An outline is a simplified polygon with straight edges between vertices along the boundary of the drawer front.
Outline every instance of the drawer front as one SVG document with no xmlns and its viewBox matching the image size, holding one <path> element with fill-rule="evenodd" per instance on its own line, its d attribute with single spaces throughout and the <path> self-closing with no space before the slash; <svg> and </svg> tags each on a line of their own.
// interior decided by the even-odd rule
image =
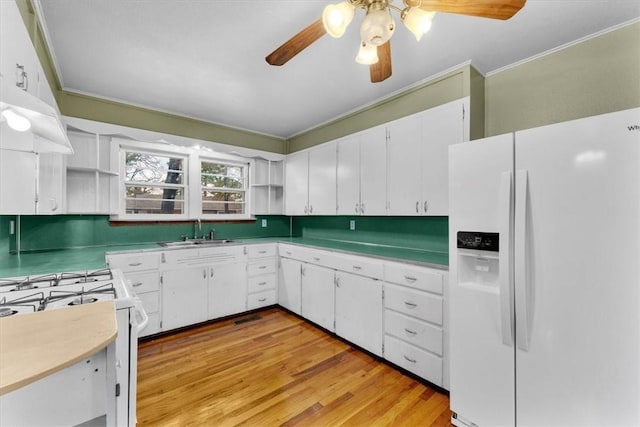
<svg viewBox="0 0 640 427">
<path fill-rule="evenodd" d="M 337 262 L 338 264 L 339 256 L 334 253 L 328 251 L 311 249 L 307 251 L 303 254 L 303 260 L 309 263 L 329 268 L 336 268 Z"/>
<path fill-rule="evenodd" d="M 443 301 L 442 297 L 411 289 L 387 284 L 385 287 L 385 307 L 438 325 L 442 325 L 443 319 Z"/>
<path fill-rule="evenodd" d="M 374 259 L 348 255 L 341 255 L 335 259 L 334 268 L 343 271 L 359 275 L 376 279 L 383 279 L 383 263 Z"/>
<path fill-rule="evenodd" d="M 149 336 L 157 333 L 161 331 L 160 324 L 160 316 L 158 312 L 154 313 L 148 313 L 149 321 L 145 329 L 140 332 L 139 337 Z"/>
<path fill-rule="evenodd" d="M 160 292 L 149 292 L 147 293 L 142 293 L 138 295 L 143 305 L 144 309 L 147 314 L 152 313 L 156 313 L 159 311 L 160 303 Z"/>
<path fill-rule="evenodd" d="M 115 269 L 119 269 L 126 273 L 131 272 L 146 270 L 158 269 L 160 262 L 160 253 L 146 253 L 144 254 L 136 253 L 130 254 L 120 254 L 107 256 L 109 267 Z"/>
<path fill-rule="evenodd" d="M 249 276 L 252 276 L 266 274 L 275 273 L 277 267 L 277 263 L 275 258 L 267 258 L 265 259 L 250 263 L 247 268 L 247 272 Z"/>
<path fill-rule="evenodd" d="M 443 386 L 443 363 L 441 358 L 417 347 L 411 345 L 389 335 L 385 335 L 384 357 L 389 361 L 429 381 L 439 386 Z"/>
<path fill-rule="evenodd" d="M 267 257 L 273 257 L 277 255 L 276 244 L 262 245 L 247 245 L 247 253 L 249 258 L 251 259 Z"/>
<path fill-rule="evenodd" d="M 159 291 L 159 274 L 156 270 L 152 272 L 138 273 L 132 273 L 126 274 L 126 278 L 130 281 L 132 287 L 135 293 L 142 293 L 155 291 Z"/>
<path fill-rule="evenodd" d="M 247 302 L 247 306 L 249 310 L 276 304 L 276 290 L 268 290 L 270 291 L 261 292 L 248 295 Z"/>
<path fill-rule="evenodd" d="M 387 263 L 385 266 L 385 281 L 392 283 L 403 285 L 422 290 L 442 295 L 443 289 L 443 273 L 430 269 L 397 263 Z"/>
<path fill-rule="evenodd" d="M 306 260 L 306 255 L 307 251 L 306 248 L 300 247 L 301 246 L 282 244 L 278 244 L 278 250 L 279 256 L 299 260 Z"/>
<path fill-rule="evenodd" d="M 441 356 L 443 355 L 443 333 L 442 328 L 424 322 L 389 310 L 385 310 L 385 333 Z"/>
<path fill-rule="evenodd" d="M 270 274 L 261 275 L 248 278 L 248 293 L 252 293 L 261 292 L 266 290 L 275 289 L 276 285 L 276 276 L 275 272 Z"/>
</svg>

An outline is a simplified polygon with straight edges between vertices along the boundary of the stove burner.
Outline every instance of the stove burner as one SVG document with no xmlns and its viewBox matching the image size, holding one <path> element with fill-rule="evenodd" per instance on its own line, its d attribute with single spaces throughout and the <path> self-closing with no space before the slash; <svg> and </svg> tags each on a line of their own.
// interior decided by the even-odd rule
<svg viewBox="0 0 640 427">
<path fill-rule="evenodd" d="M 18 313 L 18 311 L 5 307 L 1 307 L 0 310 L 0 318 L 8 317 L 14 315 Z"/>
<path fill-rule="evenodd" d="M 75 299 L 67 305 L 71 306 L 87 304 L 93 303 L 98 301 L 98 299 L 93 297 L 87 298 L 80 296 L 81 297 Z"/>
</svg>

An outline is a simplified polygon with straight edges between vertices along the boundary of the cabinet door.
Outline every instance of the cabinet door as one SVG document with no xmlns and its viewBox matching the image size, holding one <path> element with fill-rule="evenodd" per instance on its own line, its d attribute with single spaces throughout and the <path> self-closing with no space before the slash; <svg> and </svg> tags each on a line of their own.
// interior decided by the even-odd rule
<svg viewBox="0 0 640 427">
<path fill-rule="evenodd" d="M 198 323 L 207 320 L 208 288 L 208 270 L 204 267 L 197 268 L 173 270 L 163 272 L 161 280 L 162 286 L 162 326 L 163 330 L 169 330 Z"/>
<path fill-rule="evenodd" d="M 64 165 L 62 154 L 56 153 L 42 153 L 38 155 L 38 191 L 37 214 L 59 214 L 64 213 L 63 203 Z"/>
<path fill-rule="evenodd" d="M 460 100 L 427 110 L 422 116 L 422 130 L 423 134 L 422 153 L 422 215 L 444 216 L 448 215 L 448 150 L 450 145 L 463 142 L 463 104 Z"/>
<path fill-rule="evenodd" d="M 335 290 L 334 277 L 335 271 L 331 269 L 310 264 L 303 264 L 302 269 L 301 300 L 301 315 L 307 319 L 331 331 L 334 331 L 334 324 Z"/>
<path fill-rule="evenodd" d="M 246 311 L 247 284 L 246 273 L 246 263 L 238 263 L 234 264 L 226 264 L 209 267 L 209 289 L 208 318 L 213 319 Z"/>
<path fill-rule="evenodd" d="M 337 143 L 328 143 L 315 147 L 309 151 L 309 206 L 308 213 L 315 215 L 336 215 L 336 157 Z"/>
<path fill-rule="evenodd" d="M 37 97 L 38 76 L 38 61 L 36 53 L 17 5 L 15 1 L 0 1 L 0 72 L 4 77 L 6 83 L 11 86 L 15 87 L 16 83 L 20 83 L 24 82 L 24 88 L 33 95 Z M 20 65 L 23 68 L 17 68 L 16 65 Z M 23 70 L 26 75 L 22 75 Z"/>
<path fill-rule="evenodd" d="M 337 165 L 337 215 L 356 215 L 360 213 L 360 148 L 359 137 L 353 136 L 342 139 L 338 142 Z"/>
<path fill-rule="evenodd" d="M 285 168 L 285 205 L 286 215 L 305 215 L 308 211 L 308 171 L 309 167 L 308 160 L 308 152 L 290 154 L 287 156 Z"/>
<path fill-rule="evenodd" d="M 36 154 L 32 153 L 0 149 L 0 214 L 34 214 L 36 209 L 36 166 L 37 161 Z"/>
<path fill-rule="evenodd" d="M 377 126 L 360 135 L 360 210 L 362 215 L 386 215 L 387 211 L 387 169 L 386 128 L 383 126 Z"/>
<path fill-rule="evenodd" d="M 280 264 L 278 288 L 278 304 L 288 309 L 297 314 L 301 314 L 301 262 L 286 258 L 280 258 Z"/>
<path fill-rule="evenodd" d="M 422 125 L 420 115 L 415 115 L 389 123 L 388 162 L 388 187 L 389 215 L 421 215 L 421 176 L 422 160 L 420 156 L 421 151 Z"/>
<path fill-rule="evenodd" d="M 335 312 L 336 328 L 335 332 L 340 336 L 379 356 L 382 356 L 383 324 L 383 309 L 382 284 L 377 280 L 342 272 L 336 272 Z"/>
</svg>

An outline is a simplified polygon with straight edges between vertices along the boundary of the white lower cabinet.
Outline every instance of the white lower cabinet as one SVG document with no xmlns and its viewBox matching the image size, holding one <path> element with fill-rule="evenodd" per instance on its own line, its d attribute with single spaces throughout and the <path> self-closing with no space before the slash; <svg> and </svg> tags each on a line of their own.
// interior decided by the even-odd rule
<svg viewBox="0 0 640 427">
<path fill-rule="evenodd" d="M 209 272 L 207 266 L 164 271 L 161 276 L 162 294 L 162 330 L 168 330 L 186 326 L 206 321 L 208 317 L 208 278 Z"/>
<path fill-rule="evenodd" d="M 335 314 L 336 326 L 335 330 L 336 334 L 377 355 L 382 357 L 383 317 L 383 287 L 379 280 L 339 271 L 336 274 Z"/>
<path fill-rule="evenodd" d="M 335 270 L 311 264 L 303 264 L 301 271 L 302 275 L 301 286 L 301 315 L 311 321 L 330 331 L 334 332 L 335 298 L 334 290 L 335 288 Z"/>
<path fill-rule="evenodd" d="M 222 264 L 209 267 L 208 301 L 208 319 L 213 319 L 243 312 L 247 309 L 246 299 L 247 293 L 246 282 L 247 272 L 246 263 L 234 263 L 232 264 Z"/>
<path fill-rule="evenodd" d="M 302 262 L 288 258 L 281 258 L 280 262 L 278 288 L 278 304 L 288 309 L 297 314 L 301 314 L 301 272 Z"/>
</svg>

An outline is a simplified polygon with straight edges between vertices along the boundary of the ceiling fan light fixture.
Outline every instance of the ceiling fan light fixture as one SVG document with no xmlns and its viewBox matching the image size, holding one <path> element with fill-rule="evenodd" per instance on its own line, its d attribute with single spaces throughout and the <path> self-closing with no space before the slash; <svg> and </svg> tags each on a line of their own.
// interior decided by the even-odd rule
<svg viewBox="0 0 640 427">
<path fill-rule="evenodd" d="M 368 44 L 379 46 L 387 42 L 393 35 L 395 28 L 395 23 L 389 9 L 374 9 L 370 8 L 361 24 L 360 31 L 361 39 Z"/>
<path fill-rule="evenodd" d="M 420 41 L 423 35 L 429 31 L 431 27 L 432 21 L 435 15 L 435 12 L 426 11 L 417 7 L 412 7 L 404 10 L 401 15 L 402 21 L 409 31 L 411 31 L 416 38 L 417 41 Z"/>
<path fill-rule="evenodd" d="M 364 41 L 362 41 L 357 55 L 355 59 L 357 63 L 365 65 L 369 65 L 376 64 L 379 60 L 377 53 L 377 47 L 373 45 L 369 44 Z"/>
<path fill-rule="evenodd" d="M 322 22 L 327 33 L 334 38 L 338 38 L 342 36 L 350 22 L 353 20 L 355 12 L 355 8 L 349 1 L 345 1 L 335 4 L 329 4 L 324 8 L 322 16 Z"/>
</svg>

